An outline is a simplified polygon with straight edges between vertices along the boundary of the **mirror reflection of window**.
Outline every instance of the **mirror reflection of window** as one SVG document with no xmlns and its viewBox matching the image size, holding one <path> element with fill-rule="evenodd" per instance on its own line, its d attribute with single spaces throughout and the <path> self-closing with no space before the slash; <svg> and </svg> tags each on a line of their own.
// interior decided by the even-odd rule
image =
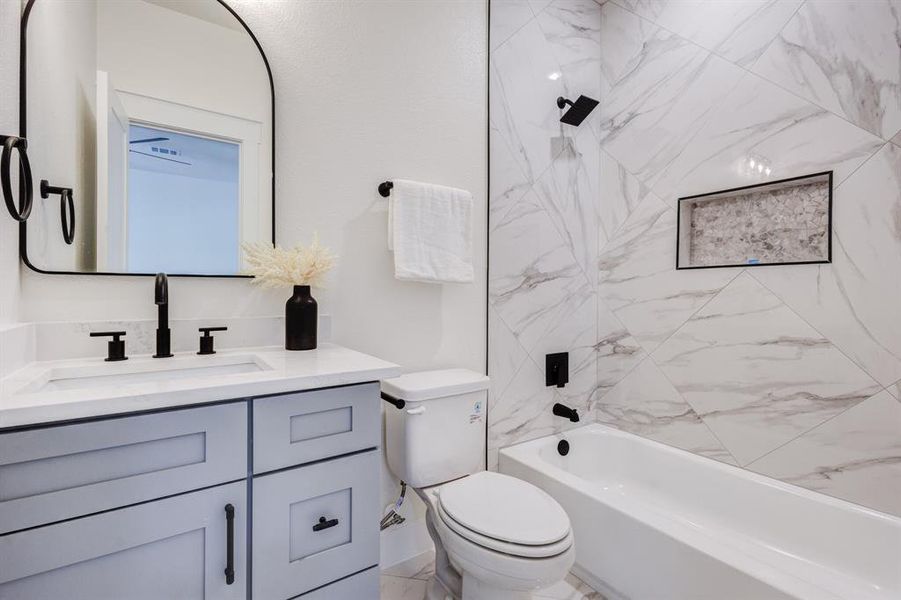
<svg viewBox="0 0 901 600">
<path fill-rule="evenodd" d="M 131 123 L 129 132 L 126 251 L 128 272 L 191 272 L 205 274 L 238 272 L 239 256 L 236 250 L 239 244 L 240 147 L 237 143 L 181 133 Z"/>
</svg>

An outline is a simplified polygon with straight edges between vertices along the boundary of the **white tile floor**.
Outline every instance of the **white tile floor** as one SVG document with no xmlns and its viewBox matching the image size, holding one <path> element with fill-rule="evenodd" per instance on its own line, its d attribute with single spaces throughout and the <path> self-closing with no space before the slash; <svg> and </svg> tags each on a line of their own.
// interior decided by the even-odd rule
<svg viewBox="0 0 901 600">
<path fill-rule="evenodd" d="M 432 575 L 434 557 L 433 553 L 427 553 L 386 569 L 381 573 L 381 589 L 380 600 L 423 600 L 426 590 L 427 580 Z M 536 599 L 547 600 L 605 600 L 601 595 L 573 574 L 569 574 L 565 580 L 541 591 L 535 595 Z"/>
</svg>

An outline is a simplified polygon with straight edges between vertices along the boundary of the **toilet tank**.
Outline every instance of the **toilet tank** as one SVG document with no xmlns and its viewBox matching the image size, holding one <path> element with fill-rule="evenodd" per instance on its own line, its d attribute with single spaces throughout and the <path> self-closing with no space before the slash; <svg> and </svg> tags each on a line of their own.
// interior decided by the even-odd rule
<svg viewBox="0 0 901 600">
<path fill-rule="evenodd" d="M 404 406 L 401 410 L 385 402 L 386 424 L 386 451 L 389 468 L 398 477 L 413 487 L 420 488 L 431 486 L 484 470 L 486 430 L 486 405 L 489 377 L 463 368 L 412 373 L 382 381 L 380 390 L 391 397 L 404 400 Z"/>
</svg>

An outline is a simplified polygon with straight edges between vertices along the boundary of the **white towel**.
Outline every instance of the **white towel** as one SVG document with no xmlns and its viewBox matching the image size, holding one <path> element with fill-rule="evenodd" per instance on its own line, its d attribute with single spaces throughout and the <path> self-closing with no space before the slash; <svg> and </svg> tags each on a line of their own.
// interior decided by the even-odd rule
<svg viewBox="0 0 901 600">
<path fill-rule="evenodd" d="M 465 283 L 474 281 L 472 261 L 472 195 L 467 191 L 449 187 L 396 179 L 389 198 L 388 231 L 388 247 L 394 252 L 396 279 L 438 283 Z"/>
</svg>

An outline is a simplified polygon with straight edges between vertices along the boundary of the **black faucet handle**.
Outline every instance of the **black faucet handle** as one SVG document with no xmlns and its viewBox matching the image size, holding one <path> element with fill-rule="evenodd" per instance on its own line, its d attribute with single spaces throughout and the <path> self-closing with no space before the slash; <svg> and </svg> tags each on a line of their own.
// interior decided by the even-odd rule
<svg viewBox="0 0 901 600">
<path fill-rule="evenodd" d="M 200 348 L 197 354 L 204 355 L 215 354 L 214 345 L 214 338 L 211 334 L 211 332 L 222 331 L 227 331 L 227 327 L 223 326 L 218 326 L 214 327 L 201 327 L 197 329 L 204 334 L 199 339 Z"/>
<path fill-rule="evenodd" d="M 108 357 L 104 360 L 110 362 L 127 360 L 125 353 L 125 342 L 119 338 L 126 335 L 126 331 L 107 331 L 103 332 L 90 332 L 89 337 L 112 337 L 113 339 L 108 342 Z"/>
</svg>

